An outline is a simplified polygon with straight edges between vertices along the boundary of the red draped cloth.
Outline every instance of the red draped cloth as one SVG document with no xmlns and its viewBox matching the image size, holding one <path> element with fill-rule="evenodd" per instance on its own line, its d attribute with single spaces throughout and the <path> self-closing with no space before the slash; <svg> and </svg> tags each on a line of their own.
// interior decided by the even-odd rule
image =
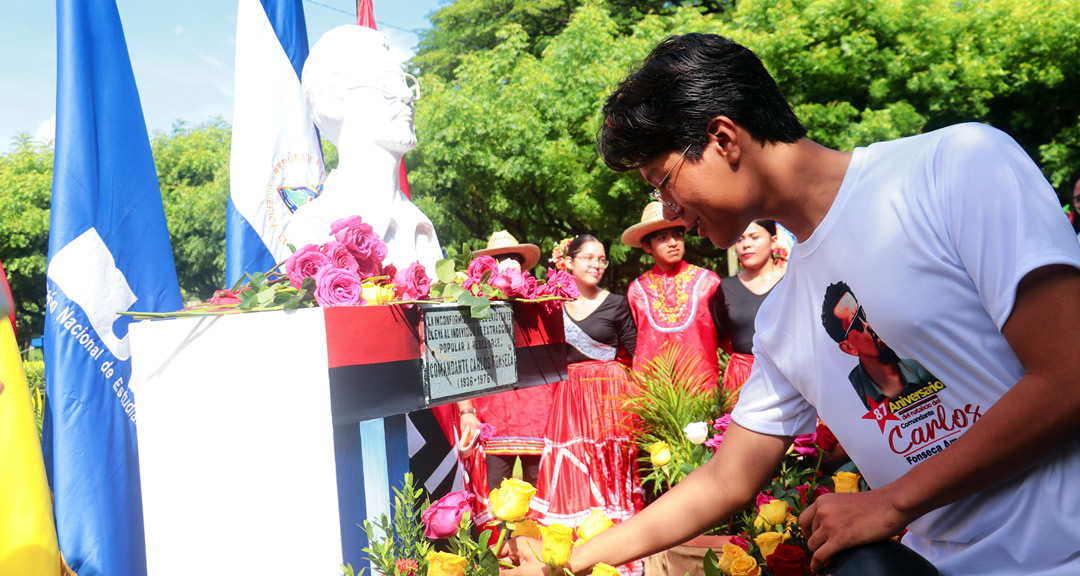
<svg viewBox="0 0 1080 576">
<path fill-rule="evenodd" d="M 701 369 L 711 375 L 709 382 L 715 383 L 719 372 L 716 331 L 708 304 L 720 285 L 720 277 L 713 272 L 683 261 L 677 269 L 666 273 L 655 266 L 632 283 L 627 295 L 632 314 L 637 327 L 637 339 L 633 365 L 637 370 L 643 362 L 653 359 L 668 341 L 680 341 L 686 349 L 700 354 Z"/>
</svg>

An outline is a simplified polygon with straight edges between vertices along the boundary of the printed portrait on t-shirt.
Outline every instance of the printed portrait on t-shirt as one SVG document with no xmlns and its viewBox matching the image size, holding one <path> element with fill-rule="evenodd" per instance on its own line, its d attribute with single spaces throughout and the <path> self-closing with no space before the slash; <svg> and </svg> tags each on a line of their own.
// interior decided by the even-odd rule
<svg viewBox="0 0 1080 576">
<path fill-rule="evenodd" d="M 902 358 L 880 338 L 871 325 L 865 308 L 859 303 L 850 287 L 843 281 L 829 285 L 825 294 L 822 309 L 822 324 L 829 335 L 839 346 L 842 351 L 858 358 L 858 362 L 849 374 L 849 380 L 855 392 L 868 411 L 876 412 L 884 408 L 883 413 L 890 414 L 944 389 L 944 385 L 917 360 Z"/>
</svg>

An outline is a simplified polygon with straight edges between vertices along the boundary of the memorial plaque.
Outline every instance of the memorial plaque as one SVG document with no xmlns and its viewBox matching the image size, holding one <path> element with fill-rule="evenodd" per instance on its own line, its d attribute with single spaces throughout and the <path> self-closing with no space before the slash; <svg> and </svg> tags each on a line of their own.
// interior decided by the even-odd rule
<svg viewBox="0 0 1080 576">
<path fill-rule="evenodd" d="M 492 317 L 480 320 L 470 318 L 468 307 L 452 306 L 424 307 L 422 311 L 423 341 L 423 378 L 427 403 L 440 403 L 457 397 L 470 396 L 514 387 L 517 382 L 517 364 L 513 326 L 512 307 L 501 303 L 492 303 Z"/>
</svg>

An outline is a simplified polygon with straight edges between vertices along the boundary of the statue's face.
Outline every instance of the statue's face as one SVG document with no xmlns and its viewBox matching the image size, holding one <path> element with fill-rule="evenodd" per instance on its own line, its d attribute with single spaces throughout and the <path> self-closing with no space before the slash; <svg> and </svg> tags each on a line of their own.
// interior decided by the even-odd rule
<svg viewBox="0 0 1080 576">
<path fill-rule="evenodd" d="M 303 76 L 304 89 L 315 121 L 324 137 L 340 146 L 339 138 L 346 120 L 352 136 L 370 140 L 391 152 L 404 153 L 417 145 L 413 120 L 414 103 L 419 97 L 419 84 L 415 78 L 403 72 L 399 63 L 394 60 L 382 35 L 373 30 L 356 26 L 342 26 L 329 32 L 313 47 L 305 65 Z"/>
<path fill-rule="evenodd" d="M 419 99 L 419 83 L 416 78 L 403 72 L 398 64 L 392 60 L 387 51 L 384 65 L 377 70 L 370 70 L 371 75 L 357 75 L 358 82 L 347 89 L 345 97 L 348 119 L 362 120 L 366 132 L 380 146 L 389 150 L 403 153 L 417 146 L 414 121 L 414 102 Z"/>
</svg>

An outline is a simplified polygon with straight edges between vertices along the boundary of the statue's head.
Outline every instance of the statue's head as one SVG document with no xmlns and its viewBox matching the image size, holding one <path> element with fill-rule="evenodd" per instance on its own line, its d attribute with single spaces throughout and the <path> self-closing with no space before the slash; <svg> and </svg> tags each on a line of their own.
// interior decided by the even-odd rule
<svg viewBox="0 0 1080 576">
<path fill-rule="evenodd" d="M 336 27 L 325 33 L 311 49 L 302 71 L 302 85 L 313 119 L 323 136 L 337 146 L 344 121 L 347 117 L 352 128 L 358 128 L 376 144 L 390 151 L 402 153 L 415 147 L 417 143 L 413 121 L 414 103 L 419 97 L 419 84 L 415 78 L 406 74 L 392 57 L 385 37 L 374 29 L 353 25 Z"/>
</svg>

